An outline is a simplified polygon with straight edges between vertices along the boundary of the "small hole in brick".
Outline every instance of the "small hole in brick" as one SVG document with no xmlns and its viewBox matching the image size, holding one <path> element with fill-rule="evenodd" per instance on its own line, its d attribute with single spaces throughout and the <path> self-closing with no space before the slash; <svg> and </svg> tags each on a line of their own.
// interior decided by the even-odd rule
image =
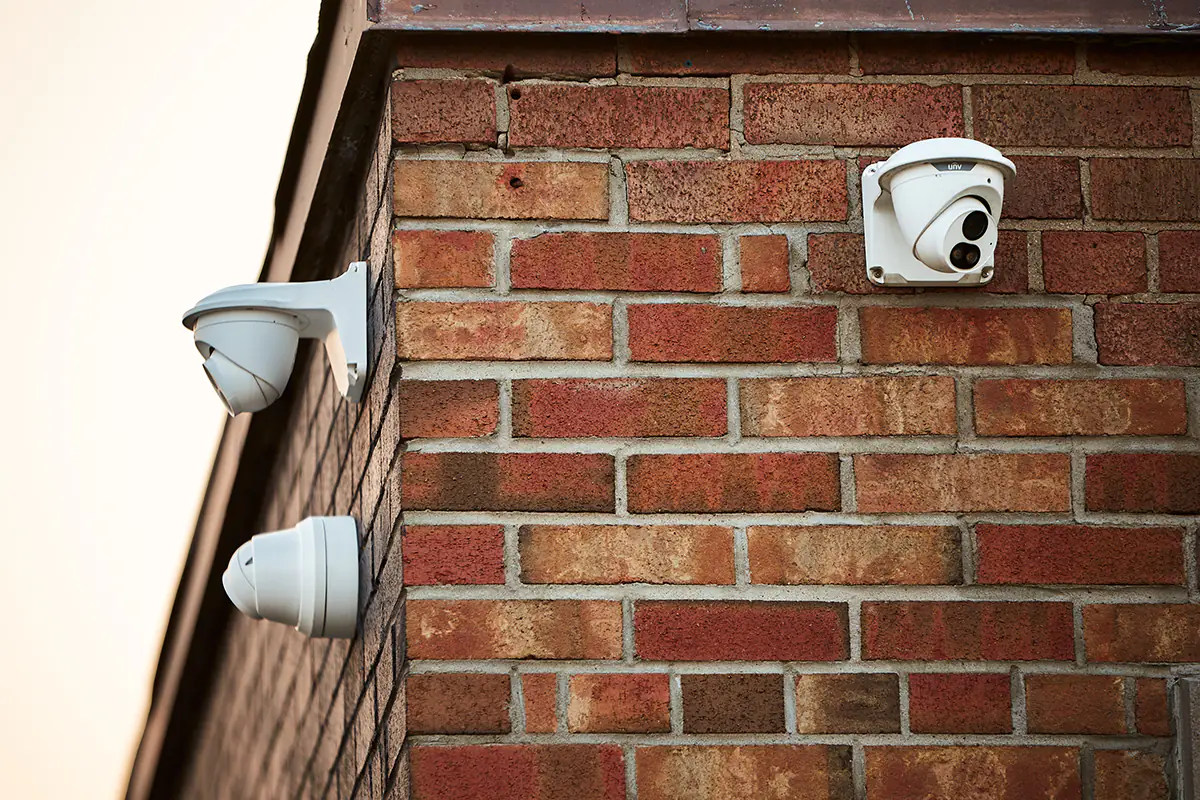
<svg viewBox="0 0 1200 800">
<path fill-rule="evenodd" d="M 509 182 L 510 187 L 515 188 L 520 188 L 524 185 L 522 180 L 517 177 L 512 177 Z"/>
<path fill-rule="evenodd" d="M 512 100 L 520 99 L 521 95 L 521 90 L 515 88 L 510 91 L 510 96 Z"/>
</svg>

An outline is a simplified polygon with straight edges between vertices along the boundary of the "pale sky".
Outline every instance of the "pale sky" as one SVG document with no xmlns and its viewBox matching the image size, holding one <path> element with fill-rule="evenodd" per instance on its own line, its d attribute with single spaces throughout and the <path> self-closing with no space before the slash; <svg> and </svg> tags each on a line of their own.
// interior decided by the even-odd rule
<svg viewBox="0 0 1200 800">
<path fill-rule="evenodd" d="M 87 0 L 66 4 L 0 0 L 0 317 L 3 442 L 0 461 L 0 610 L 0 798 L 110 798 L 121 795 L 147 708 L 153 669 L 224 414 L 179 317 L 196 299 L 225 285 L 256 280 L 269 238 L 273 198 L 316 24 L 318 0 L 215 0 L 184 4 L 147 0 Z"/>
</svg>

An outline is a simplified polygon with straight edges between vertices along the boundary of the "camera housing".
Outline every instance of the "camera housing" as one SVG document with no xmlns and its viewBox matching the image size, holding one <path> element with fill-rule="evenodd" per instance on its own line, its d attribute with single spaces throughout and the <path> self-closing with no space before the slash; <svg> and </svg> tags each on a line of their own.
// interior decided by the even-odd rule
<svg viewBox="0 0 1200 800">
<path fill-rule="evenodd" d="M 354 262 L 343 275 L 333 280 L 297 283 L 265 283 L 227 287 L 204 298 L 183 317 L 184 326 L 194 331 L 195 346 L 204 358 L 205 371 L 230 415 L 263 410 L 281 396 L 292 371 L 299 338 L 322 339 L 333 370 L 335 383 L 342 395 L 352 402 L 361 401 L 368 367 L 367 324 L 367 262 Z"/>
<path fill-rule="evenodd" d="M 938 138 L 916 142 L 899 150 L 884 162 L 868 166 L 863 172 L 862 186 L 867 277 L 874 284 L 884 286 L 966 286 L 987 284 L 994 276 L 994 260 L 1005 182 L 1016 176 L 1015 166 L 996 149 L 975 140 L 960 138 Z"/>
</svg>

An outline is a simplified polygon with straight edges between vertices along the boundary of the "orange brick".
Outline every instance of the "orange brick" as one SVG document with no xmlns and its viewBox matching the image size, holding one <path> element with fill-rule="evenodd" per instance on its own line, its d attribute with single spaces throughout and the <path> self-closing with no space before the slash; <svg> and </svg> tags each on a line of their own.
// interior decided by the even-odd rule
<svg viewBox="0 0 1200 800">
<path fill-rule="evenodd" d="M 691 584 L 730 584 L 734 582 L 733 541 L 731 528 L 712 526 L 532 525 L 520 529 L 520 558 L 523 582 L 538 584 L 618 584 L 622 583 Z"/>
<path fill-rule="evenodd" d="M 1071 313 L 1070 309 L 1026 308 L 905 308 L 865 307 L 859 311 L 863 363 L 949 364 L 961 365 L 1068 364 L 1072 362 L 1072 336 Z"/>
<path fill-rule="evenodd" d="M 1124 680 L 1121 676 L 1098 675 L 1025 675 L 1025 682 L 1028 729 L 1030 733 L 1126 734 L 1124 703 Z"/>
<path fill-rule="evenodd" d="M 868 513 L 899 513 L 993 511 L 1020 511 L 1041 512 L 1070 510 L 1070 463 L 1068 454 L 1041 453 L 1037 454 L 868 454 L 854 455 L 854 462 L 858 511 Z"/>
<path fill-rule="evenodd" d="M 506 733 L 510 731 L 509 707 L 510 683 L 508 674 L 418 674 L 408 676 L 406 684 L 407 712 L 407 731 L 416 734 Z"/>
<path fill-rule="evenodd" d="M 741 425 L 743 435 L 772 437 L 924 435 L 953 435 L 956 431 L 955 379 L 947 377 L 883 377 L 834 377 L 749 379 L 740 381 L 741 403 Z"/>
<path fill-rule="evenodd" d="M 1078 748 L 1031 746 L 973 746 L 917 747 L 888 746 L 866 748 L 867 800 L 955 800 L 973 795 L 990 800 L 1077 800 L 1082 796 Z"/>
<path fill-rule="evenodd" d="M 1171 736 L 1171 722 L 1166 681 L 1162 679 L 1146 678 L 1139 678 L 1136 682 L 1135 714 L 1138 733 L 1154 736 Z"/>
<path fill-rule="evenodd" d="M 603 454 L 540 453 L 406 452 L 402 457 L 402 476 L 401 500 L 403 509 L 419 510 L 614 511 L 614 456 Z"/>
<path fill-rule="evenodd" d="M 525 714 L 525 730 L 530 733 L 554 733 L 557 729 L 557 688 L 558 678 L 556 673 L 526 673 L 521 675 Z"/>
<path fill-rule="evenodd" d="M 464 143 L 495 144 L 497 140 L 495 94 L 495 84 L 485 80 L 396 80 L 391 83 L 391 132 L 394 141 L 401 143 Z"/>
<path fill-rule="evenodd" d="M 808 674 L 795 676 L 796 706 L 796 728 L 798 733 L 900 733 L 900 706 L 898 677 L 893 674 Z"/>
<path fill-rule="evenodd" d="M 512 287 L 519 288 L 630 291 L 697 292 L 719 292 L 722 287 L 722 252 L 720 240 L 714 235 L 607 232 L 566 232 L 542 234 L 528 239 L 513 240 L 511 259 Z"/>
<path fill-rule="evenodd" d="M 977 434 L 985 436 L 1155 435 L 1184 434 L 1187 428 L 1187 411 L 1183 381 L 1126 379 L 1110 380 L 1038 380 L 1006 379 L 977 381 L 974 388 L 975 422 Z"/>
<path fill-rule="evenodd" d="M 592 437 L 721 436 L 727 431 L 726 384 L 722 379 L 619 379 L 600 379 L 519 380 L 513 383 L 513 431 L 517 437 Z"/>
<path fill-rule="evenodd" d="M 606 360 L 612 357 L 611 306 L 600 304 L 561 302 L 544 303 L 506 302 L 400 302 L 396 311 L 396 330 L 398 358 L 408 360 Z"/>
<path fill-rule="evenodd" d="M 836 454 L 810 453 L 777 453 L 745 454 L 714 453 L 677 455 L 633 455 L 628 460 L 628 507 L 634 513 L 677 512 L 715 513 L 739 511 L 750 512 L 833 510 L 840 508 L 839 468 Z"/>
<path fill-rule="evenodd" d="M 764 236 L 744 236 L 739 238 L 742 292 L 757 292 L 772 293 L 787 292 L 790 287 L 789 264 L 789 244 L 786 236 L 768 235 Z"/>
<path fill-rule="evenodd" d="M 480 584 L 504 584 L 504 529 L 497 525 L 463 526 L 435 526 L 405 526 L 401 543 L 404 585 Z"/>
<path fill-rule="evenodd" d="M 1035 602 L 865 602 L 862 607 L 863 657 L 868 660 L 987 660 L 1020 661 L 1052 660 L 1069 661 L 1074 659 L 1074 639 L 1072 609 L 1069 603 Z"/>
<path fill-rule="evenodd" d="M 634 613 L 635 641 L 638 658 L 645 660 L 686 661 L 839 661 L 848 658 L 847 605 L 838 603 L 740 601 L 637 601 Z"/>
<path fill-rule="evenodd" d="M 626 796 L 623 753 L 619 745 L 527 745 L 413 746 L 409 756 L 412 800 L 565 800 L 623 800 Z"/>
<path fill-rule="evenodd" d="M 1086 656 L 1089 661 L 1107 662 L 1182 663 L 1200 661 L 1200 606 L 1184 604 L 1097 604 L 1083 607 L 1083 625 Z"/>
<path fill-rule="evenodd" d="M 744 797 L 759 800 L 852 800 L 851 747 L 823 745 L 716 745 L 701 746 L 638 747 L 637 758 L 638 800 L 739 800 Z"/>
<path fill-rule="evenodd" d="M 498 399 L 498 384 L 494 381 L 454 380 L 450 381 L 419 381 L 401 380 L 398 385 L 397 401 L 400 405 L 400 435 L 402 439 L 489 436 L 495 432 L 499 416 Z"/>
<path fill-rule="evenodd" d="M 1170 792 L 1166 775 L 1167 767 L 1164 757 L 1160 753 L 1145 751 L 1097 750 L 1094 755 L 1095 783 L 1094 800 L 1168 800 Z"/>
<path fill-rule="evenodd" d="M 621 654 L 622 605 L 616 601 L 433 600 L 408 600 L 406 607 L 408 657 L 415 659 L 618 659 Z"/>
<path fill-rule="evenodd" d="M 1004 525 L 980 524 L 976 530 L 977 568 L 976 581 L 982 584 L 1181 585 L 1185 582 L 1181 528 L 1140 528 L 1096 527 L 1077 525 Z"/>
<path fill-rule="evenodd" d="M 569 683 L 568 728 L 571 732 L 590 733 L 606 732 L 625 733 L 658 733 L 671 731 L 668 675 L 664 673 L 648 674 L 585 674 L 572 676 Z"/>
<path fill-rule="evenodd" d="M 475 231 L 400 230 L 393 233 L 393 245 L 396 288 L 489 287 L 493 285 L 493 234 Z"/>
<path fill-rule="evenodd" d="M 636 304 L 628 307 L 629 341 L 632 360 L 641 362 L 762 363 L 832 362 L 837 360 L 836 332 L 838 311 L 833 306 L 814 306 L 798 308 L 735 307 L 674 303 L 670 304 Z"/>
<path fill-rule="evenodd" d="M 853 585 L 908 584 L 957 584 L 963 581 L 959 532 L 953 528 L 865 525 L 819 525 L 787 527 L 752 527 L 747 530 L 751 581 L 758 584 Z"/>
<path fill-rule="evenodd" d="M 1043 269 L 1046 292 L 1096 294 L 1127 294 L 1146 291 L 1147 281 L 1144 234 L 1135 232 L 1045 231 L 1042 235 Z"/>
<path fill-rule="evenodd" d="M 1010 733 L 1012 729 L 1011 698 L 1011 683 L 1009 674 L 986 674 L 964 673 L 938 674 L 914 673 L 909 675 L 910 728 L 913 733 Z"/>
<path fill-rule="evenodd" d="M 434 217 L 495 219 L 607 219 L 609 214 L 608 163 L 556 162 L 488 162 L 449 160 L 417 160 L 399 159 L 394 164 L 394 212 L 397 216 L 425 218 Z"/>
</svg>

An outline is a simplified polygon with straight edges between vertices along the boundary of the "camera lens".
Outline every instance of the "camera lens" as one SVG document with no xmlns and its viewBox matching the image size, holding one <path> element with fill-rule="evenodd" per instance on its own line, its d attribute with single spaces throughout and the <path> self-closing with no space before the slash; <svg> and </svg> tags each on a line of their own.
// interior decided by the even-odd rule
<svg viewBox="0 0 1200 800">
<path fill-rule="evenodd" d="M 987 230 L 989 221 L 987 216 L 983 211 L 976 210 L 968 214 L 963 223 L 962 227 L 963 235 L 968 239 L 972 241 L 977 240 L 984 235 Z"/>
<path fill-rule="evenodd" d="M 951 265 L 957 269 L 964 270 L 969 270 L 973 268 L 978 264 L 980 257 L 980 251 L 978 247 L 970 243 L 962 242 L 955 245 L 951 252 L 950 257 Z"/>
</svg>

